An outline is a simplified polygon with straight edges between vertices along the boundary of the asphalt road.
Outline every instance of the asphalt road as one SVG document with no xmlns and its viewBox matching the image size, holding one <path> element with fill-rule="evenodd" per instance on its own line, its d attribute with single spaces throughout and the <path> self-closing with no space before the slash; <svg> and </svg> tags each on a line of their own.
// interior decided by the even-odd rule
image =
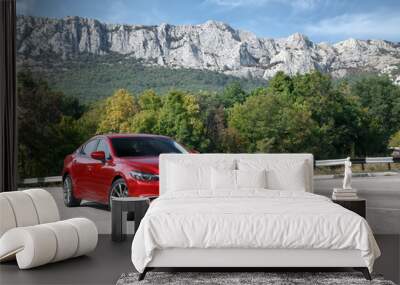
<svg viewBox="0 0 400 285">
<path fill-rule="evenodd" d="M 400 234 L 400 174 L 393 176 L 361 177 L 353 179 L 352 187 L 358 189 L 359 196 L 367 199 L 367 219 L 375 234 Z M 68 208 L 64 206 L 62 198 L 62 190 L 59 186 L 46 188 L 54 197 L 58 205 L 62 219 L 66 219 L 76 217 L 86 217 L 94 221 L 98 228 L 100 234 L 109 234 L 111 231 L 111 214 L 104 206 L 94 203 L 84 201 L 80 207 Z M 314 179 L 314 192 L 321 195 L 330 196 L 334 187 L 341 187 L 342 179 Z M 128 224 L 128 230 L 133 229 L 133 221 Z"/>
<path fill-rule="evenodd" d="M 353 177 L 352 182 L 352 187 L 357 189 L 360 197 L 367 199 L 367 220 L 375 234 L 400 234 L 400 174 L 391 176 L 361 177 Z M 314 193 L 330 197 L 333 188 L 341 187 L 342 179 L 314 179 Z"/>
</svg>

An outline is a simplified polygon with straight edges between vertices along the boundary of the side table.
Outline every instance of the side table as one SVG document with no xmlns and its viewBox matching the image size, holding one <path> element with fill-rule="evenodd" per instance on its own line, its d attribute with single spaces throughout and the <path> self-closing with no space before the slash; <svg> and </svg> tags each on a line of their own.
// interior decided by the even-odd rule
<svg viewBox="0 0 400 285">
<path fill-rule="evenodd" d="M 126 228 L 127 212 L 134 212 L 134 218 L 135 224 L 134 229 L 134 233 L 136 233 L 141 221 L 145 214 L 150 204 L 151 198 L 155 197 L 122 197 L 120 198 L 112 198 L 111 217 L 112 215 L 112 241 L 122 241 L 126 239 Z"/>
<path fill-rule="evenodd" d="M 346 200 L 345 199 L 341 200 L 337 199 L 332 199 L 333 202 L 338 204 L 347 209 L 356 213 L 361 216 L 361 217 L 366 218 L 366 199 L 358 198 L 354 199 L 350 199 Z"/>
</svg>

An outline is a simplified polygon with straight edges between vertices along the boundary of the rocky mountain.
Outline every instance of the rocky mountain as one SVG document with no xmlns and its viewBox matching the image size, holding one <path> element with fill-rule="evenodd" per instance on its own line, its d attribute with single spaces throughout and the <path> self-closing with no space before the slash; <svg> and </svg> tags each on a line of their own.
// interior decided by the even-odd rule
<svg viewBox="0 0 400 285">
<path fill-rule="evenodd" d="M 280 70 L 288 74 L 304 73 L 316 69 L 339 77 L 358 72 L 372 72 L 387 73 L 395 80 L 400 81 L 400 44 L 381 40 L 363 40 L 349 39 L 335 44 L 323 43 L 314 43 L 305 36 L 297 33 L 286 38 L 274 39 L 257 37 L 248 31 L 236 30 L 222 22 L 211 21 L 198 25 L 183 25 L 177 26 L 166 24 L 155 26 L 108 24 L 92 19 L 76 17 L 68 17 L 61 19 L 55 19 L 24 16 L 19 16 L 17 22 L 17 50 L 20 61 L 28 61 L 38 63 L 54 58 L 58 61 L 71 59 L 81 54 L 106 55 L 114 53 L 139 60 L 148 65 L 156 65 L 174 68 L 206 69 L 236 76 L 268 79 Z"/>
</svg>

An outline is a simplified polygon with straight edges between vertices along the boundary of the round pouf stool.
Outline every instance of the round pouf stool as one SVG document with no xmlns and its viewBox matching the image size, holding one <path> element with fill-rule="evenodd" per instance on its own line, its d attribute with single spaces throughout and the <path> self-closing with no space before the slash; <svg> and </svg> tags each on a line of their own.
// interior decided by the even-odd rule
<svg viewBox="0 0 400 285">
<path fill-rule="evenodd" d="M 84 218 L 75 218 L 66 220 L 31 226 L 19 227 L 8 230 L 0 239 L 0 260 L 8 260 L 16 258 L 18 265 L 20 269 L 26 269 L 86 254 L 95 249 L 98 241 L 98 232 L 96 226 L 91 220 Z"/>
</svg>

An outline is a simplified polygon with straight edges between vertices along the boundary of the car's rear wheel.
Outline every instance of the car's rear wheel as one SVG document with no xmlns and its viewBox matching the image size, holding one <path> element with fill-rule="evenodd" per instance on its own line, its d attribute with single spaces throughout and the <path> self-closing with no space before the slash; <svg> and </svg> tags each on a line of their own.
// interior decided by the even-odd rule
<svg viewBox="0 0 400 285">
<path fill-rule="evenodd" d="M 124 179 L 120 178 L 119 178 L 112 183 L 111 189 L 109 195 L 109 206 L 110 210 L 112 206 L 111 200 L 112 202 L 112 198 L 128 197 L 128 188 L 126 183 Z"/>
<path fill-rule="evenodd" d="M 63 194 L 64 202 L 65 206 L 70 207 L 80 206 L 81 200 L 76 198 L 75 197 L 73 193 L 73 186 L 71 177 L 68 175 L 66 175 L 63 181 Z"/>
</svg>

